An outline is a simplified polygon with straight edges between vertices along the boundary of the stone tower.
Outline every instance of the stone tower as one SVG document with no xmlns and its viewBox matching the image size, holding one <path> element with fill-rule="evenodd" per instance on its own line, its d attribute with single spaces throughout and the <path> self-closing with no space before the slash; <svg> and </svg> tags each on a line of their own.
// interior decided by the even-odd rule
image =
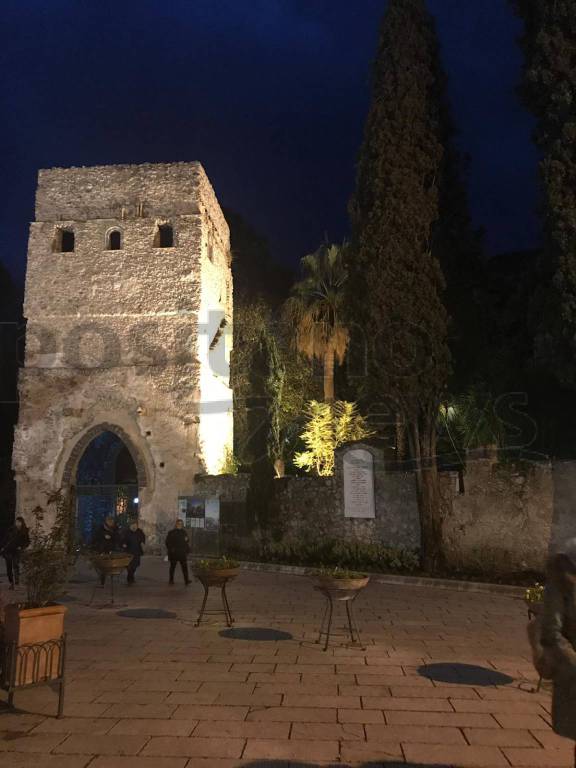
<svg viewBox="0 0 576 768">
<path fill-rule="evenodd" d="M 219 473 L 227 451 L 232 449 L 232 402 L 228 370 L 232 323 L 232 284 L 228 227 L 203 167 L 195 162 L 40 170 L 38 182 L 35 219 L 30 230 L 24 313 L 27 320 L 25 363 L 20 376 L 20 415 L 15 438 L 14 463 L 18 493 L 18 513 L 27 517 L 36 504 L 45 505 L 47 491 L 76 484 L 79 465 L 87 449 L 100 435 L 110 435 L 133 469 L 138 515 L 148 536 L 162 530 L 176 518 L 179 496 L 193 495 L 196 472 Z"/>
</svg>

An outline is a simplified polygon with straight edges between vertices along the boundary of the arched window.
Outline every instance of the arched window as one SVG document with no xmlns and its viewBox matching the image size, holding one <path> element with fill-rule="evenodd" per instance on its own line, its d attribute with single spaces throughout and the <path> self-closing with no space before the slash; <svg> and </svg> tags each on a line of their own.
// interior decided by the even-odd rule
<svg viewBox="0 0 576 768">
<path fill-rule="evenodd" d="M 54 252 L 74 252 L 75 248 L 75 235 L 73 230 L 61 228 L 57 230 L 54 246 Z"/>
<path fill-rule="evenodd" d="M 122 249 L 122 236 L 120 230 L 115 229 L 110 231 L 107 235 L 107 250 L 118 250 Z"/>
<path fill-rule="evenodd" d="M 174 234 L 172 225 L 168 224 L 162 224 L 158 226 L 154 242 L 155 247 L 164 248 L 169 248 L 174 246 Z"/>
</svg>

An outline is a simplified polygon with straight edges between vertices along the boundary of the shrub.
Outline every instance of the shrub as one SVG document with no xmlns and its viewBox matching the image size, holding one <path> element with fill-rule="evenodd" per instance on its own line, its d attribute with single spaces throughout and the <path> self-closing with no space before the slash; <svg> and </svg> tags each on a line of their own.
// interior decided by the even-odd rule
<svg viewBox="0 0 576 768">
<path fill-rule="evenodd" d="M 226 448 L 225 454 L 220 467 L 220 474 L 238 475 L 240 464 L 233 452 L 230 448 Z"/>
<path fill-rule="evenodd" d="M 334 469 L 334 451 L 340 446 L 348 442 L 361 440 L 373 434 L 369 429 L 363 416 L 358 411 L 355 402 L 339 401 L 332 403 L 312 401 L 308 404 L 307 411 L 307 420 L 305 429 L 301 436 L 307 450 L 295 455 L 294 464 L 308 472 L 323 476 L 332 476 Z"/>
<path fill-rule="evenodd" d="M 239 563 L 236 561 L 225 556 L 222 556 L 218 558 L 209 558 L 200 560 L 193 564 L 196 570 L 213 570 L 234 569 L 239 567 Z"/>
<path fill-rule="evenodd" d="M 229 543 L 227 548 L 237 556 L 263 562 L 328 568 L 336 566 L 353 570 L 366 570 L 380 572 L 400 572 L 411 573 L 419 571 L 419 560 L 418 551 L 387 547 L 380 544 L 369 544 L 358 542 L 344 542 L 327 539 L 316 539 L 297 542 L 256 542 L 251 546 Z"/>
<path fill-rule="evenodd" d="M 61 595 L 68 581 L 69 575 L 74 562 L 73 525 L 74 506 L 72 497 L 64 495 L 60 490 L 48 497 L 48 506 L 55 506 L 56 511 L 54 523 L 49 531 L 45 531 L 44 522 L 45 510 L 37 506 L 32 512 L 33 524 L 30 529 L 30 544 L 23 554 L 22 559 L 24 581 L 27 593 L 26 608 L 42 607 L 54 603 Z"/>
<path fill-rule="evenodd" d="M 311 575 L 338 580 L 348 580 L 365 578 L 366 574 L 342 568 L 339 566 L 327 568 L 325 567 L 313 570 Z"/>
</svg>

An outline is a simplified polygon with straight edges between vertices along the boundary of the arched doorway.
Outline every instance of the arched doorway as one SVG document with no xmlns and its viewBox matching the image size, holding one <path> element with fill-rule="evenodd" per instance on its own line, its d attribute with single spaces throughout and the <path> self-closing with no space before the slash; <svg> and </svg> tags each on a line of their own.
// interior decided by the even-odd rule
<svg viewBox="0 0 576 768">
<path fill-rule="evenodd" d="M 85 447 L 78 460 L 75 481 L 77 500 L 77 534 L 83 544 L 89 545 L 94 533 L 101 525 L 106 516 L 114 517 L 120 526 L 125 526 L 131 518 L 138 517 L 139 495 L 139 473 L 131 452 L 125 443 L 116 431 L 104 430 L 94 436 Z"/>
</svg>

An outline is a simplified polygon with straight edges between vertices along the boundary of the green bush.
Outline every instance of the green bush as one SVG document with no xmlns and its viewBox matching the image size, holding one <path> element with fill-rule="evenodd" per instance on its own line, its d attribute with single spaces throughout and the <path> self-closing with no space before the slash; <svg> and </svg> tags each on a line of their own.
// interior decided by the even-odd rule
<svg viewBox="0 0 576 768">
<path fill-rule="evenodd" d="M 307 421 L 301 439 L 308 450 L 296 454 L 294 458 L 294 465 L 308 472 L 320 476 L 332 476 L 334 471 L 334 453 L 336 449 L 345 443 L 365 439 L 373 434 L 364 418 L 358 411 L 356 403 L 344 401 L 328 402 L 320 402 L 312 400 L 307 407 Z"/>
<path fill-rule="evenodd" d="M 299 542 L 254 542 L 252 546 L 232 542 L 228 543 L 228 550 L 238 557 L 255 561 L 293 565 L 319 567 L 339 567 L 356 571 L 394 572 L 413 573 L 419 571 L 419 557 L 417 551 L 406 549 L 386 547 L 380 544 L 369 544 L 358 542 L 346 542 L 322 539 Z"/>
<path fill-rule="evenodd" d="M 54 521 L 50 529 L 44 524 L 45 510 L 37 505 L 31 512 L 33 523 L 29 530 L 30 536 L 30 545 L 22 554 L 23 580 L 26 590 L 25 608 L 37 608 L 52 604 L 64 593 L 74 561 L 74 547 L 73 524 L 75 509 L 75 503 L 72 495 L 66 495 L 60 490 L 48 495 L 47 505 L 54 508 Z"/>
<path fill-rule="evenodd" d="M 366 574 L 355 571 L 344 569 L 339 566 L 333 567 L 323 567 L 311 570 L 310 575 L 320 577 L 336 580 L 345 580 L 362 579 L 366 577 Z"/>
<path fill-rule="evenodd" d="M 208 558 L 199 560 L 194 563 L 194 568 L 198 570 L 214 570 L 235 569 L 239 567 L 239 563 L 235 560 L 231 559 L 225 555 L 223 555 L 217 558 Z"/>
</svg>

